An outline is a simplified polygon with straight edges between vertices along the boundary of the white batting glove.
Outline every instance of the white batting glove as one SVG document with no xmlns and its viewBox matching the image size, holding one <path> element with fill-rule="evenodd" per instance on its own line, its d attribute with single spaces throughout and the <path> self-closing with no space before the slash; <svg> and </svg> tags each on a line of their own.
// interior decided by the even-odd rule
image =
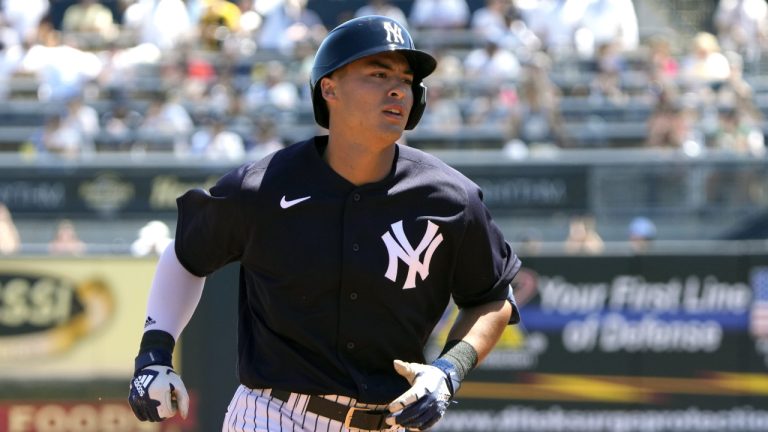
<svg viewBox="0 0 768 432">
<path fill-rule="evenodd" d="M 406 378 L 412 387 L 388 405 L 388 409 L 392 414 L 385 420 L 390 426 L 399 425 L 408 429 L 419 431 L 427 429 L 439 421 L 443 416 L 454 394 L 453 384 L 445 371 L 435 366 L 417 363 L 410 363 L 399 360 L 394 360 L 394 365 L 396 372 Z"/>
<path fill-rule="evenodd" d="M 151 365 L 137 371 L 130 383 L 129 403 L 136 417 L 142 421 L 158 422 L 174 416 L 178 411 L 182 418 L 187 418 L 189 406 L 189 398 L 188 393 L 180 377 L 171 367 L 160 365 Z"/>
</svg>

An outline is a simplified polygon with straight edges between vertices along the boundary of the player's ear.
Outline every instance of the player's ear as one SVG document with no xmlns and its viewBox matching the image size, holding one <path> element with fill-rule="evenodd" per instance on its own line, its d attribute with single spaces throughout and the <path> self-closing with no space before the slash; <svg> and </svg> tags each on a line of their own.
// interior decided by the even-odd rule
<svg viewBox="0 0 768 432">
<path fill-rule="evenodd" d="M 321 79 L 320 83 L 321 89 L 321 93 L 324 99 L 328 100 L 336 98 L 335 90 L 336 84 L 334 80 L 328 77 L 324 77 L 326 78 Z"/>
</svg>

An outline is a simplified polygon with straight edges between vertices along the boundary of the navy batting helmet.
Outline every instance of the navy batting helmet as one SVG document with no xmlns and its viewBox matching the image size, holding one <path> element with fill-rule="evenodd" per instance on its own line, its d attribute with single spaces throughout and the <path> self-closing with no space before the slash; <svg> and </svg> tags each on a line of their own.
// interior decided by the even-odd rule
<svg viewBox="0 0 768 432">
<path fill-rule="evenodd" d="M 321 127 L 329 128 L 329 112 L 318 86 L 321 79 L 329 75 L 334 71 L 358 59 L 383 52 L 394 51 L 403 53 L 414 73 L 413 89 L 414 101 L 405 129 L 413 129 L 420 120 L 426 105 L 426 87 L 422 84 L 423 79 L 434 71 L 437 63 L 435 58 L 425 52 L 415 49 L 413 41 L 409 33 L 396 21 L 383 16 L 365 16 L 350 20 L 333 29 L 321 44 L 316 54 L 311 72 L 310 83 L 315 120 Z"/>
</svg>

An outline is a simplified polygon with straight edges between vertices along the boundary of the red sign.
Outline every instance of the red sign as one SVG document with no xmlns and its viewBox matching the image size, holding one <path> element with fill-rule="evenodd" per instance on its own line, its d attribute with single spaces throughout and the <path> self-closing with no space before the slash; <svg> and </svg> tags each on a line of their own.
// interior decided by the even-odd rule
<svg viewBox="0 0 768 432">
<path fill-rule="evenodd" d="M 115 399 L 91 401 L 0 401 L 0 431 L 7 432 L 189 432 L 197 430 L 197 423 L 195 413 L 195 398 L 191 395 L 190 416 L 185 420 L 177 416 L 159 423 L 155 422 L 141 422 L 136 419 L 126 400 Z"/>
</svg>

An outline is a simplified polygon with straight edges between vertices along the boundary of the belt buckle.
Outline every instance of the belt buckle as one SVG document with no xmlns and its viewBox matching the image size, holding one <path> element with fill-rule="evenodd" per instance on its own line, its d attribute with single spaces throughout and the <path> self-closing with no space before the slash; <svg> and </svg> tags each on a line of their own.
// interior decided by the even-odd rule
<svg viewBox="0 0 768 432">
<path fill-rule="evenodd" d="M 353 416 L 356 411 L 367 411 L 368 409 L 366 408 L 350 407 L 345 417 L 344 426 L 346 429 L 350 429 L 350 424 L 352 420 Z"/>
</svg>

